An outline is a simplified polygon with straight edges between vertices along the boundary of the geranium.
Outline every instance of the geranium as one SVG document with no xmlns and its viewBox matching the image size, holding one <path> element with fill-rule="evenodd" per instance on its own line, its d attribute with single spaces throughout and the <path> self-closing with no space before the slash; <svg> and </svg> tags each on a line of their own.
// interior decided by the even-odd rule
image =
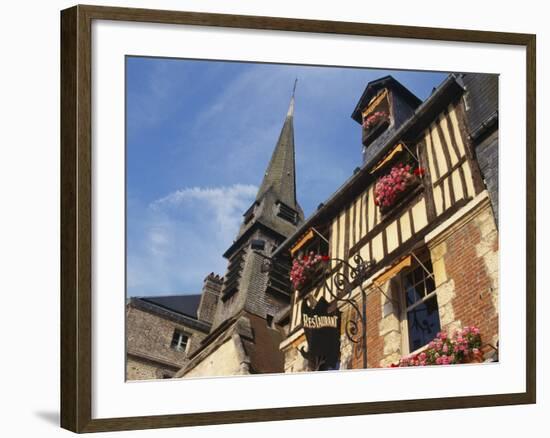
<svg viewBox="0 0 550 438">
<path fill-rule="evenodd" d="M 402 367 L 432 365 L 445 365 L 470 362 L 475 359 L 481 361 L 482 355 L 480 350 L 481 344 L 481 336 L 478 327 L 466 327 L 455 332 L 451 338 L 444 330 L 437 334 L 436 338 L 430 342 L 425 350 L 418 354 L 411 354 L 400 359 L 398 363 L 389 365 L 391 367 Z"/>
<path fill-rule="evenodd" d="M 314 272 L 321 262 L 326 262 L 329 260 L 329 256 L 316 254 L 311 252 L 307 255 L 305 255 L 301 258 L 294 258 L 290 273 L 290 279 L 295 290 L 296 289 L 300 289 Z"/>
<path fill-rule="evenodd" d="M 389 119 L 388 118 L 388 113 L 383 111 L 378 111 L 371 114 L 364 119 L 363 126 L 366 130 L 370 130 L 371 129 L 379 123 L 380 121 Z"/>
<path fill-rule="evenodd" d="M 375 200 L 374 198 L 375 205 L 383 207 L 389 207 L 394 203 L 398 195 L 406 190 L 417 182 L 419 177 L 421 177 L 425 172 L 423 168 L 419 167 L 414 168 L 409 164 L 400 163 L 391 168 L 389 173 L 379 178 L 375 186 L 374 192 Z"/>
</svg>

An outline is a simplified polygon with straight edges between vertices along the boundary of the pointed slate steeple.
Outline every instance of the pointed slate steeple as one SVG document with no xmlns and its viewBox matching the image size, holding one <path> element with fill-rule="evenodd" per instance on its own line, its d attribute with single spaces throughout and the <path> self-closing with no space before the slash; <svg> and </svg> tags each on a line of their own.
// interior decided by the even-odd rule
<svg viewBox="0 0 550 438">
<path fill-rule="evenodd" d="M 259 202 L 270 188 L 277 199 L 297 212 L 299 209 L 296 198 L 295 158 L 294 129 L 293 125 L 294 115 L 296 80 L 294 86 L 287 114 L 275 148 L 261 184 L 256 199 Z"/>
<path fill-rule="evenodd" d="M 288 237 L 304 219 L 303 212 L 296 199 L 296 180 L 295 157 L 294 130 L 293 124 L 294 119 L 296 81 L 295 82 L 289 106 L 279 137 L 257 193 L 254 203 L 244 214 L 244 220 L 241 226 L 234 245 L 226 252 L 225 257 L 229 256 L 235 248 L 239 247 L 241 238 L 255 227 L 261 225 L 283 237 Z"/>
</svg>

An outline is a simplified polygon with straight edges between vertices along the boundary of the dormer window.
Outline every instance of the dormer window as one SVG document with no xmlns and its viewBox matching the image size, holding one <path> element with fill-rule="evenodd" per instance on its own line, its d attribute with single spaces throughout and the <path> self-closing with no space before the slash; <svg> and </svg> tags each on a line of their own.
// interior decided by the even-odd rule
<svg viewBox="0 0 550 438">
<path fill-rule="evenodd" d="M 362 126 L 363 161 L 370 162 L 375 154 L 374 148 L 368 149 L 373 143 L 387 139 L 390 130 L 396 130 L 412 117 L 422 101 L 403 85 L 390 75 L 368 82 L 351 116 L 353 120 Z"/>
</svg>

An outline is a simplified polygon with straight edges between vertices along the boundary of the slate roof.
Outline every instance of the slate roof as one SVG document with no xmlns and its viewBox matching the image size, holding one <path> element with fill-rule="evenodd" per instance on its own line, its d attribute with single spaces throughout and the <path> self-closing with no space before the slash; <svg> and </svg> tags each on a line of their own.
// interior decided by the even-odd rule
<svg viewBox="0 0 550 438">
<path fill-rule="evenodd" d="M 270 188 L 279 200 L 295 210 L 298 210 L 296 197 L 295 168 L 295 156 L 294 133 L 293 123 L 294 109 L 294 96 L 292 96 L 288 111 L 274 151 L 257 194 L 256 200 L 259 201 Z"/>
<path fill-rule="evenodd" d="M 162 307 L 168 310 L 188 316 L 193 318 L 198 319 L 197 313 L 201 296 L 200 294 L 195 294 L 193 295 L 176 295 L 160 296 L 138 297 L 143 301 Z"/>
<path fill-rule="evenodd" d="M 281 238 L 285 238 L 294 232 L 297 225 L 304 221 L 303 211 L 296 199 L 295 155 L 294 132 L 293 124 L 295 99 L 292 95 L 288 111 L 276 145 L 258 191 L 254 205 L 251 207 L 254 211 L 253 219 L 242 224 L 236 239 L 229 249 L 224 253 L 224 257 L 230 257 L 236 249 L 240 248 L 253 230 L 262 227 L 270 232 L 275 233 Z M 289 222 L 277 214 L 277 203 L 282 203 L 297 213 L 297 223 Z"/>
</svg>

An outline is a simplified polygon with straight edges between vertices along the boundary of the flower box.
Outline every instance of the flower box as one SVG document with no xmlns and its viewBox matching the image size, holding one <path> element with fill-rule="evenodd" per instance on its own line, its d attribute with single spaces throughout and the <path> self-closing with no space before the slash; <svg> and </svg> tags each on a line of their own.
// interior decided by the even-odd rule
<svg viewBox="0 0 550 438">
<path fill-rule="evenodd" d="M 363 123 L 363 127 L 364 127 L 366 131 L 371 131 L 382 123 L 389 122 L 389 117 L 387 112 L 382 111 L 378 111 L 373 113 L 366 117 Z"/>
<path fill-rule="evenodd" d="M 391 168 L 389 173 L 379 178 L 375 186 L 374 193 L 375 198 L 374 202 L 379 208 L 381 213 L 385 214 L 401 201 L 404 198 L 416 187 L 420 184 L 420 179 L 424 174 L 424 169 L 420 167 L 415 168 L 409 164 L 400 163 Z"/>
<path fill-rule="evenodd" d="M 461 330 L 457 330 L 451 338 L 445 331 L 438 333 L 435 339 L 431 341 L 425 349 L 419 353 L 415 353 L 401 358 L 398 363 L 391 364 L 390 367 L 404 367 L 434 365 L 445 365 L 465 363 L 479 363 L 483 361 L 483 355 L 481 351 L 481 335 L 478 327 L 465 327 Z"/>
<path fill-rule="evenodd" d="M 292 285 L 295 290 L 301 290 L 312 284 L 325 270 L 329 257 L 325 255 L 321 255 L 310 252 L 309 254 L 294 259 L 290 273 L 290 278 Z"/>
<path fill-rule="evenodd" d="M 365 119 L 363 126 L 363 133 L 362 140 L 365 145 L 369 143 L 376 138 L 389 126 L 390 122 L 388 114 L 384 112 L 376 112 Z"/>
</svg>

